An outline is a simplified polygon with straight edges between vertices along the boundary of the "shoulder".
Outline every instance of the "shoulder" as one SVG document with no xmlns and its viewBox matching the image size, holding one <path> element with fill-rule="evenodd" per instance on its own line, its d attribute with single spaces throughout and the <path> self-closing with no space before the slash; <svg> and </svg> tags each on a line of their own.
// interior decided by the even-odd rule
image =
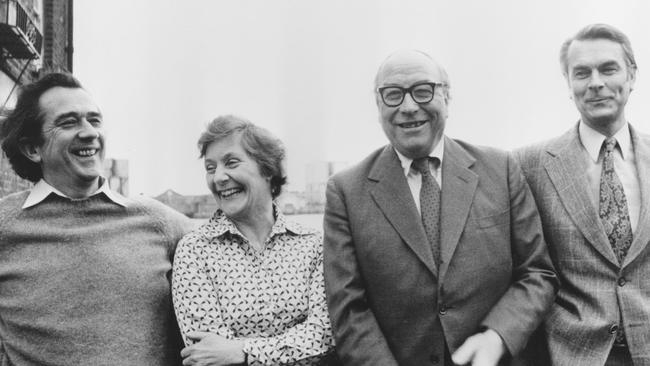
<svg viewBox="0 0 650 366">
<path fill-rule="evenodd" d="M 501 159 L 507 159 L 508 155 L 508 151 L 498 148 L 489 146 L 473 144 L 463 140 L 455 139 L 450 139 L 456 144 L 460 147 L 472 157 L 478 160 Z M 449 151 L 451 154 L 453 150 L 450 149 L 448 144 L 446 147 L 445 153 L 446 155 Z"/>
<path fill-rule="evenodd" d="M 565 150 L 571 146 L 575 146 L 576 139 L 579 139 L 577 124 L 563 134 L 558 136 L 518 148 L 513 151 L 515 156 L 522 165 L 523 166 L 536 166 L 560 152 Z"/>
<path fill-rule="evenodd" d="M 339 182 L 347 183 L 357 181 L 361 179 L 365 179 L 376 162 L 378 158 L 382 153 L 386 149 L 391 147 L 387 145 L 378 149 L 377 149 L 370 154 L 361 161 L 333 175 L 331 178 L 332 181 Z"/>
<path fill-rule="evenodd" d="M 186 216 L 158 201 L 152 198 L 141 196 L 130 197 L 125 199 L 127 206 L 127 210 L 130 216 L 145 216 L 155 222 L 161 231 L 172 238 L 176 242 L 183 235 L 196 227 L 196 224 Z"/>
<path fill-rule="evenodd" d="M 0 199 L 0 208 L 9 207 L 22 206 L 22 205 L 26 199 L 30 192 L 30 190 L 24 190 L 22 191 L 16 192 L 8 195 Z"/>
<path fill-rule="evenodd" d="M 480 176 L 486 175 L 491 176 L 506 175 L 510 164 L 509 153 L 505 150 L 494 147 L 473 144 L 462 140 L 452 139 L 447 138 L 443 158 L 443 175 L 446 170 L 444 167 L 448 164 L 465 167 L 470 167 L 470 169 Z"/>
<path fill-rule="evenodd" d="M 136 196 L 127 198 L 126 197 L 127 207 L 136 210 L 142 211 L 164 220 L 181 221 L 188 221 L 189 219 L 184 215 L 159 201 L 149 197 L 143 196 Z"/>
<path fill-rule="evenodd" d="M 176 250 L 177 255 L 180 253 L 190 253 L 195 252 L 209 243 L 210 239 L 205 236 L 204 231 L 204 224 L 187 233 L 182 237 L 178 243 Z"/>
<path fill-rule="evenodd" d="M 11 194 L 0 199 L 0 218 L 4 218 L 11 215 L 14 215 L 21 210 L 21 208 L 30 193 L 29 189 Z"/>
<path fill-rule="evenodd" d="M 638 142 L 639 143 L 643 144 L 647 147 L 650 147 L 650 134 L 648 134 L 644 132 L 642 132 L 635 128 L 630 125 L 630 129 L 632 136 L 632 138 Z"/>
<path fill-rule="evenodd" d="M 519 147 L 513 150 L 514 153 L 517 158 L 527 160 L 525 159 L 536 157 L 541 155 L 547 152 L 551 148 L 556 145 L 559 139 L 560 138 L 556 137 L 531 144 Z"/>
<path fill-rule="evenodd" d="M 289 218 L 285 218 L 285 225 L 287 233 L 283 235 L 281 240 L 287 242 L 294 251 L 312 259 L 322 256 L 323 246 L 323 235 L 321 231 L 310 227 L 305 226 Z"/>
</svg>

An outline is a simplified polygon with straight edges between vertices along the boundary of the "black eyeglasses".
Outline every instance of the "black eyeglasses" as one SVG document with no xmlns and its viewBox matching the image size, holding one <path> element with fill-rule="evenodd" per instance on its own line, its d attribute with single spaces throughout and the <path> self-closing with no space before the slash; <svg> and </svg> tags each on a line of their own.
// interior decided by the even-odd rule
<svg viewBox="0 0 650 366">
<path fill-rule="evenodd" d="M 406 92 L 410 94 L 412 99 L 419 104 L 429 103 L 433 98 L 435 94 L 435 90 L 438 86 L 443 87 L 447 85 L 443 83 L 437 83 L 427 82 L 413 85 L 408 88 L 404 88 L 396 86 L 390 86 L 378 88 L 377 90 L 381 96 L 382 100 L 387 107 L 395 107 L 401 105 L 404 99 Z"/>
</svg>

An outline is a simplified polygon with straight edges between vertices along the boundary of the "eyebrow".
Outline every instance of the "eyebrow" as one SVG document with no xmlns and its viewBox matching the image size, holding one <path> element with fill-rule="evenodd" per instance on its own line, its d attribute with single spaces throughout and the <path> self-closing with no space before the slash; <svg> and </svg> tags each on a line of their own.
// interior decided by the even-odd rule
<svg viewBox="0 0 650 366">
<path fill-rule="evenodd" d="M 78 117 L 82 114 L 80 114 L 76 112 L 67 112 L 57 116 L 54 121 L 57 122 L 70 117 Z M 99 112 L 91 111 L 85 114 L 86 116 L 95 117 L 103 117 L 101 113 Z"/>
<path fill-rule="evenodd" d="M 619 66 L 619 63 L 616 61 L 610 60 L 612 61 L 607 61 L 599 65 L 598 67 L 618 66 Z"/>
<path fill-rule="evenodd" d="M 620 66 L 618 61 L 614 60 L 608 60 L 594 65 L 588 64 L 577 64 L 572 67 L 573 70 L 578 69 L 590 69 L 593 67 L 597 68 L 611 66 Z"/>
</svg>

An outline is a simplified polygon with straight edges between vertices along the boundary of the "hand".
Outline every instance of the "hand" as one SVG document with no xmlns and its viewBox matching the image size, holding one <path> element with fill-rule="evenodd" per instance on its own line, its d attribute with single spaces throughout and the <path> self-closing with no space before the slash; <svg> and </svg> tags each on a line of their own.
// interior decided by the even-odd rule
<svg viewBox="0 0 650 366">
<path fill-rule="evenodd" d="M 245 355 L 243 351 L 244 340 L 231 340 L 216 334 L 207 332 L 190 332 L 187 337 L 198 342 L 190 346 L 184 348 L 181 352 L 181 356 L 183 359 L 183 365 L 208 366 L 217 366 L 237 364 L 242 364 L 245 360 Z"/>
<path fill-rule="evenodd" d="M 460 365 L 485 366 L 496 366 L 506 350 L 502 339 L 492 328 L 485 331 L 474 335 L 468 338 L 452 356 L 452 360 L 455 364 Z"/>
</svg>

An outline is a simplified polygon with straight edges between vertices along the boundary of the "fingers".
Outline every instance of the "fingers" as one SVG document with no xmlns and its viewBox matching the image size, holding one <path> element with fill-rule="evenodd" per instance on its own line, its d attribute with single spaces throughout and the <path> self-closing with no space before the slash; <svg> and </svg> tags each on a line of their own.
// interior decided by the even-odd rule
<svg viewBox="0 0 650 366">
<path fill-rule="evenodd" d="M 213 333 L 208 332 L 192 331 L 187 334 L 187 337 L 194 341 L 200 341 L 204 338 Z"/>
<path fill-rule="evenodd" d="M 180 354 L 183 359 L 184 359 L 190 355 L 191 353 L 191 345 L 190 347 L 186 347 L 181 350 Z M 185 365 L 185 359 L 183 364 Z"/>
<path fill-rule="evenodd" d="M 465 365 L 470 364 L 476 353 L 478 349 L 478 343 L 476 339 L 477 335 L 475 335 L 468 338 L 454 353 L 451 357 L 454 364 L 459 365 Z"/>
<path fill-rule="evenodd" d="M 452 361 L 457 365 L 488 366 L 493 366 L 497 365 L 500 359 L 505 352 L 505 346 L 498 333 L 488 328 L 485 332 L 470 336 L 452 356 Z"/>
<path fill-rule="evenodd" d="M 187 366 L 195 365 L 193 358 L 189 357 L 188 358 L 184 358 L 182 362 L 182 365 Z"/>
</svg>

